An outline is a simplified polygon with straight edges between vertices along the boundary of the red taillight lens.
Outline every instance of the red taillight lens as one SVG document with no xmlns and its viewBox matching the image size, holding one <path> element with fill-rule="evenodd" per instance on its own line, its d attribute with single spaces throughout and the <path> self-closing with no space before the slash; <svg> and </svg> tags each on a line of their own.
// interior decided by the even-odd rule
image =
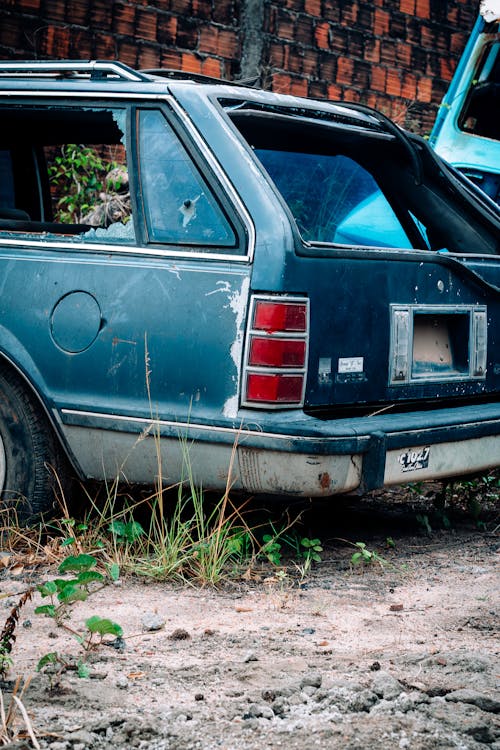
<svg viewBox="0 0 500 750">
<path fill-rule="evenodd" d="M 255 329 L 272 332 L 276 331 L 285 332 L 289 331 L 298 332 L 305 332 L 307 327 L 307 308 L 306 304 L 300 303 L 290 303 L 265 301 L 259 300 L 255 304 L 253 327 Z"/>
<path fill-rule="evenodd" d="M 275 374 L 249 373 L 247 383 L 247 400 L 254 402 L 287 403 L 298 403 L 302 400 L 303 375 L 287 375 L 279 373 Z"/>
<path fill-rule="evenodd" d="M 253 366 L 288 367 L 303 367 L 305 364 L 306 340 L 252 337 L 250 344 L 250 348 L 248 360 L 248 365 Z"/>
<path fill-rule="evenodd" d="M 309 314 L 308 301 L 305 297 L 292 298 L 288 297 L 257 295 L 252 299 L 253 311 L 248 320 L 246 353 L 244 366 L 245 372 L 245 384 L 242 395 L 242 403 L 250 406 L 255 405 L 271 408 L 296 408 L 303 403 L 306 378 Z"/>
</svg>

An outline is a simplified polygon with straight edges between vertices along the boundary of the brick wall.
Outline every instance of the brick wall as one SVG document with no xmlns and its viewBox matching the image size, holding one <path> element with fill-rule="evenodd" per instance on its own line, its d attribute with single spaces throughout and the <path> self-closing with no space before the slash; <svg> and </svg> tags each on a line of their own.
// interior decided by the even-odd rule
<svg viewBox="0 0 500 750">
<path fill-rule="evenodd" d="M 416 130 L 427 131 L 434 120 L 436 108 L 446 89 L 474 22 L 479 4 L 477 0 L 276 0 L 97 0 L 2 0 L 0 4 L 0 56 L 4 58 L 49 59 L 116 59 L 139 68 L 168 67 L 233 79 L 258 73 L 264 86 L 276 91 L 323 98 L 360 101 L 376 107 Z"/>
</svg>

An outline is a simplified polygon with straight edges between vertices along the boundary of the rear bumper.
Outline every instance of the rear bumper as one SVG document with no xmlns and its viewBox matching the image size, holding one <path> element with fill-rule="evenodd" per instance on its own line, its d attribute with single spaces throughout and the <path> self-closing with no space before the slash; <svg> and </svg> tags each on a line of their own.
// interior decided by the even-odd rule
<svg viewBox="0 0 500 750">
<path fill-rule="evenodd" d="M 299 412 L 265 412 L 241 411 L 239 424 L 216 421 L 182 423 L 162 420 L 156 422 L 143 418 L 65 410 L 59 415 L 61 430 L 82 477 L 108 478 L 123 474 L 131 482 L 152 483 L 158 473 L 158 450 L 161 445 L 162 472 L 168 482 L 182 481 L 186 476 L 186 453 L 189 453 L 189 468 L 196 481 L 205 488 L 224 489 L 228 480 L 233 487 L 247 492 L 302 496 L 326 496 L 356 489 L 369 490 L 393 484 L 477 473 L 500 465 L 500 402 L 428 411 L 323 421 Z"/>
</svg>

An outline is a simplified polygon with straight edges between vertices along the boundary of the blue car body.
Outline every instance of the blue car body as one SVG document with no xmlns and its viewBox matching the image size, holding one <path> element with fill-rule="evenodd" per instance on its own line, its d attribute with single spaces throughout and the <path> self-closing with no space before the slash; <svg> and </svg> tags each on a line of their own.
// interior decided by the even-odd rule
<svg viewBox="0 0 500 750">
<path fill-rule="evenodd" d="M 186 479 L 186 462 L 202 487 L 311 497 L 485 470 L 500 463 L 500 214 L 489 200 L 440 160 L 420 138 L 406 134 L 381 115 L 360 106 L 312 101 L 230 85 L 171 79 L 157 71 L 138 73 L 118 63 L 0 63 L 1 156 L 0 227 L 0 374 L 29 404 L 39 423 L 28 434 L 49 430 L 54 439 L 42 456 L 45 464 L 61 454 L 79 477 L 169 485 Z M 68 219 L 70 187 L 59 188 L 66 162 L 57 154 L 97 145 L 96 160 L 112 147 L 118 187 L 97 186 L 99 209 L 109 217 L 98 224 L 94 206 L 82 206 L 87 215 Z M 13 396 L 0 410 L 0 434 L 4 444 L 3 497 L 23 496 L 33 510 L 45 507 L 40 492 L 17 481 Z M 23 439 L 23 459 L 35 474 L 41 470 Z"/>
</svg>

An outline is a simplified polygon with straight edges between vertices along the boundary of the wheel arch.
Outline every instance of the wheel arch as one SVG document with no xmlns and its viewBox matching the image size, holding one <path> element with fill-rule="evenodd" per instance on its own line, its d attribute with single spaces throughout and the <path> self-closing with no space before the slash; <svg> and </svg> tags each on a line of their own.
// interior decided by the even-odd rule
<svg viewBox="0 0 500 750">
<path fill-rule="evenodd" d="M 31 358 L 26 353 L 21 362 L 7 353 L 0 342 L 0 371 L 13 375 L 28 392 L 29 396 L 42 411 L 64 457 L 75 474 L 79 479 L 84 479 L 83 473 L 73 453 L 70 449 L 65 439 L 59 423 L 44 394 L 46 391 L 43 386 L 44 380 L 41 374 Z"/>
</svg>

